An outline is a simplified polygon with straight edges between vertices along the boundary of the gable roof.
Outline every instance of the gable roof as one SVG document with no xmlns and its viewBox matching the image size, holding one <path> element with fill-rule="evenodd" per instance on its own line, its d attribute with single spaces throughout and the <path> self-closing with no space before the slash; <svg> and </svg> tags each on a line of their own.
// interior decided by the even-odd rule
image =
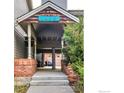
<svg viewBox="0 0 124 93">
<path fill-rule="evenodd" d="M 19 23 L 28 18 L 35 14 L 48 7 L 50 7 L 61 13 L 71 19 L 76 22 L 79 22 L 79 19 L 73 15 L 71 14 L 67 11 L 53 3 L 54 2 L 49 1 L 47 2 L 42 5 L 27 13 L 16 19 L 18 20 L 15 20 Z"/>
</svg>

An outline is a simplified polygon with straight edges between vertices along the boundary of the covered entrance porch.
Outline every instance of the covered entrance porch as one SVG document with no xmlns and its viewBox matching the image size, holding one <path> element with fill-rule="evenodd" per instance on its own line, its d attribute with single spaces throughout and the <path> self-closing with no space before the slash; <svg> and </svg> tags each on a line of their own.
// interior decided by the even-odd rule
<svg viewBox="0 0 124 93">
<path fill-rule="evenodd" d="M 19 25 L 23 25 L 24 28 L 27 35 L 25 38 L 25 44 L 27 47 L 28 52 L 27 54 L 27 58 L 24 59 L 24 58 L 15 59 L 15 70 L 14 75 L 17 77 L 31 77 L 36 71 L 38 66 L 39 67 L 44 67 L 48 66 L 52 68 L 50 69 L 61 69 L 61 63 L 63 59 L 62 49 L 64 44 L 63 40 L 64 26 L 66 26 L 66 24 L 72 23 L 79 22 L 79 19 L 60 7 L 50 1 L 46 2 L 46 3 L 24 15 L 20 16 L 22 17 L 17 18 L 16 22 L 17 26 Z"/>
<path fill-rule="evenodd" d="M 39 24 L 36 30 L 37 32 L 36 31 L 37 42 L 38 46 L 37 44 L 37 55 L 38 67 L 52 67 L 50 68 L 55 69 L 57 68 L 61 69 L 61 63 L 62 57 L 61 50 L 63 46 L 63 42 L 62 38 L 64 31 L 64 26 L 62 24 L 58 23 L 50 23 L 48 24 Z"/>
</svg>

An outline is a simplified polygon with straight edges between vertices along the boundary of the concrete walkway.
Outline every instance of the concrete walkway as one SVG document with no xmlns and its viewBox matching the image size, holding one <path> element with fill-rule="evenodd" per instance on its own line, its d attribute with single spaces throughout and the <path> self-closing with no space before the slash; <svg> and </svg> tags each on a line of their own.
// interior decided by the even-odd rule
<svg viewBox="0 0 124 93">
<path fill-rule="evenodd" d="M 64 73 L 56 71 L 40 71 L 36 72 L 32 78 L 31 83 L 30 81 L 30 86 L 27 92 L 28 93 L 74 93 L 74 92 L 70 86 L 69 87 L 69 82 L 66 75 Z"/>
</svg>

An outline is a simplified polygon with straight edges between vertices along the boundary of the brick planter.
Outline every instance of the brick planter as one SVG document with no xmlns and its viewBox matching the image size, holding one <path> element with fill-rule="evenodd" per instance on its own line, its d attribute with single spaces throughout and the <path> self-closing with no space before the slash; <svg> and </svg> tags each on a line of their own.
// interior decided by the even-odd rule
<svg viewBox="0 0 124 93">
<path fill-rule="evenodd" d="M 72 65 L 65 66 L 64 64 L 63 68 L 63 72 L 68 76 L 68 78 L 70 85 L 72 85 L 76 82 L 78 81 L 78 77 L 73 70 L 71 66 Z"/>
<path fill-rule="evenodd" d="M 14 62 L 14 76 L 17 77 L 31 77 L 36 71 L 37 64 L 36 60 L 32 59 L 15 59 Z"/>
</svg>

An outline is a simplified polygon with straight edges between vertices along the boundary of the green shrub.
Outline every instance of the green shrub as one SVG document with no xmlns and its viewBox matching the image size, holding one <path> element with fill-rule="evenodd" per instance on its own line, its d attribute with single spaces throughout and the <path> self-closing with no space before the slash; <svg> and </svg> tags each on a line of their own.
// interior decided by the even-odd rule
<svg viewBox="0 0 124 93">
<path fill-rule="evenodd" d="M 80 93 L 82 93 L 83 83 L 84 85 L 83 81 L 84 83 L 84 45 L 83 47 L 84 43 L 84 39 L 83 36 L 84 38 L 83 25 L 83 19 L 82 17 L 78 17 L 80 18 L 80 23 L 71 24 L 67 24 L 67 25 L 64 30 L 65 30 L 64 35 L 64 40 L 66 44 L 66 47 L 62 50 L 64 55 L 65 55 L 66 59 L 65 63 L 66 61 L 67 63 L 65 64 L 71 63 L 72 66 L 74 70 L 78 75 L 80 79 L 76 84 L 75 86 L 77 87 L 75 88 L 81 91 Z"/>
</svg>

